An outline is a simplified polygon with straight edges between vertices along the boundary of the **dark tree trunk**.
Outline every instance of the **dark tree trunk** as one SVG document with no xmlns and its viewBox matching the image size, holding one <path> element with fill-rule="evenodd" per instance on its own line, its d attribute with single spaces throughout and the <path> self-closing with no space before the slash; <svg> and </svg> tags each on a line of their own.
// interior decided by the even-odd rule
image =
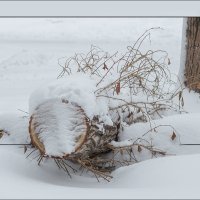
<svg viewBox="0 0 200 200">
<path fill-rule="evenodd" d="M 186 47 L 186 51 L 185 70 L 185 83 L 188 88 L 195 91 L 199 92 L 200 90 L 200 17 L 190 17 L 187 19 L 186 38 L 186 43 L 187 43 Z"/>
</svg>

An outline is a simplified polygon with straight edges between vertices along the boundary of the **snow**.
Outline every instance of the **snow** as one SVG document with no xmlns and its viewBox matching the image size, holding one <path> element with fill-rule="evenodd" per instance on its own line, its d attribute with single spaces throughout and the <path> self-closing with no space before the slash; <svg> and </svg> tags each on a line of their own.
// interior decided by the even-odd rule
<svg viewBox="0 0 200 200">
<path fill-rule="evenodd" d="M 160 27 L 165 29 L 151 32 L 151 44 L 147 44 L 142 48 L 161 49 L 168 51 L 171 62 L 170 71 L 178 76 L 181 52 L 182 18 L 154 18 L 104 19 L 8 19 L 1 18 L 0 23 L 0 42 L 1 46 L 0 55 L 0 89 L 1 93 L 0 104 L 0 129 L 6 130 L 9 134 L 3 136 L 0 140 L 0 144 L 28 144 L 30 140 L 28 129 L 29 116 L 39 104 L 53 97 L 65 98 L 78 103 L 85 109 L 89 118 L 96 113 L 101 113 L 107 120 L 107 104 L 102 100 L 97 101 L 93 94 L 96 81 L 80 74 L 75 76 L 80 76 L 80 82 L 75 82 L 73 77 L 56 80 L 61 70 L 57 59 L 72 56 L 76 52 L 88 52 L 91 44 L 96 45 L 112 53 L 125 48 L 132 43 L 146 30 L 152 27 Z M 156 119 L 151 122 L 152 127 L 163 125 L 171 125 L 158 127 L 155 132 L 150 132 L 144 135 L 150 128 L 150 123 L 138 123 L 125 128 L 120 140 L 128 145 L 138 137 L 151 140 L 155 147 L 166 151 L 169 155 L 161 158 L 151 159 L 151 154 L 144 150 L 135 153 L 139 162 L 130 166 L 118 168 L 112 173 L 113 177 L 110 183 L 101 180 L 100 184 L 92 175 L 71 174 L 72 180 L 51 161 L 47 161 L 38 166 L 37 161 L 23 154 L 23 149 L 18 145 L 0 145 L 0 152 L 1 162 L 0 166 L 1 188 L 0 198 L 100 198 L 186 198 L 200 198 L 200 194 L 198 186 L 199 179 L 200 149 L 199 145 L 180 145 L 185 143 L 196 144 L 200 143 L 199 125 L 200 113 L 200 99 L 198 94 L 184 90 L 183 95 L 185 104 L 184 108 L 186 112 L 182 114 L 171 114 L 160 119 Z M 171 136 L 174 130 L 177 137 L 172 141 Z M 30 98 L 30 96 L 34 90 L 38 91 Z M 28 111 L 29 103 L 31 109 Z M 70 94 L 66 89 L 71 90 Z"/>
<path fill-rule="evenodd" d="M 9 135 L 9 137 L 2 137 L 0 141 L 0 145 L 1 143 L 10 144 L 26 144 L 31 141 L 28 135 L 28 121 L 29 121 L 27 116 L 23 116 L 17 112 L 13 112 L 11 113 L 0 113 L 0 129 L 2 129 L 6 131 Z"/>
<path fill-rule="evenodd" d="M 179 72 L 178 74 L 180 82 L 183 82 L 184 78 L 184 70 L 186 55 L 186 34 L 187 22 L 187 18 L 184 18 L 183 20 L 182 35 L 181 49 L 180 64 Z"/>
<path fill-rule="evenodd" d="M 135 141 L 138 137 L 152 142 L 152 145 L 167 152 L 169 154 L 176 155 L 196 153 L 200 153 L 200 149 L 198 145 L 195 147 L 184 146 L 184 144 L 200 144 L 199 131 L 198 125 L 199 121 L 199 113 L 194 113 L 192 114 L 186 114 L 169 116 L 162 119 L 157 120 L 153 120 L 150 127 L 150 123 L 138 123 L 129 127 L 126 127 L 124 131 L 121 135 L 121 140 L 130 140 Z M 143 155 L 138 154 L 139 159 L 142 160 L 147 159 L 147 154 L 143 159 Z M 152 128 L 153 130 L 155 126 L 157 131 L 153 131 L 145 135 L 143 135 Z M 174 131 L 177 137 L 172 141 L 171 137 Z M 150 159 L 150 154 L 149 157 Z"/>
<path fill-rule="evenodd" d="M 38 88 L 30 95 L 29 106 L 29 111 L 30 115 L 32 114 L 37 106 L 49 99 L 57 98 L 60 99 L 65 99 L 69 101 L 69 102 L 73 102 L 79 105 L 84 111 L 87 117 L 91 119 L 96 115 L 99 115 L 103 117 L 105 123 L 107 124 L 111 124 L 112 126 L 112 120 L 107 117 L 108 113 L 108 106 L 106 101 L 101 99 L 96 99 L 96 97 L 94 93 L 96 89 L 96 82 L 87 75 L 82 73 L 79 73 L 60 79 L 54 81 L 49 84 L 44 86 L 44 85 Z"/>
<path fill-rule="evenodd" d="M 200 158 L 200 155 L 189 155 L 185 156 L 172 156 L 165 158 L 160 158 L 146 161 L 131 166 L 120 168 L 114 172 L 115 177 L 113 181 L 113 184 L 120 187 L 120 183 L 124 182 L 124 188 L 148 188 L 153 190 L 156 189 L 160 191 L 154 196 L 158 197 L 160 194 L 163 199 L 169 196 L 165 192 L 161 195 L 162 190 L 170 191 L 174 191 L 174 193 L 170 195 L 170 198 L 174 197 L 175 198 L 186 198 L 185 194 L 189 194 L 190 198 L 193 198 L 198 193 L 193 193 L 193 191 L 197 192 L 198 185 L 199 173 L 194 172 L 198 170 Z M 130 179 L 130 177 L 134 177 L 134 179 Z M 182 166 L 178 168 L 177 166 Z"/>
<path fill-rule="evenodd" d="M 133 18 L 135 19 L 127 18 L 126 19 L 120 18 L 116 19 L 112 18 L 108 19 L 104 18 L 84 18 L 76 19 L 70 18 L 66 19 L 60 18 L 52 18 L 36 19 L 24 18 L 20 19 L 14 18 L 16 19 L 1 19 L 1 26 L 3 27 L 0 31 L 0 37 L 2 41 L 38 41 L 42 42 L 46 41 L 48 42 L 53 41 L 60 42 L 67 41 L 71 43 L 88 42 L 91 46 L 91 43 L 99 41 L 104 42 L 114 41 L 121 42 L 127 41 L 130 42 L 138 34 L 142 33 L 146 30 L 153 27 L 162 27 L 166 32 L 164 34 L 164 38 L 167 37 L 173 38 L 173 36 L 179 34 L 180 29 L 174 30 L 174 28 L 182 19 L 175 18 L 171 19 L 163 18 Z M 160 34 L 155 32 L 155 38 Z M 26 30 L 23 28 L 26 27 Z"/>
<path fill-rule="evenodd" d="M 45 166 L 39 167 L 31 161 L 24 158 L 23 154 L 20 154 L 10 147 L 9 149 L 1 149 L 0 153 L 1 159 L 0 174 L 1 180 L 0 184 L 1 190 L 1 198 L 15 198 L 19 199 L 32 198 L 44 198 L 53 199 L 57 198 L 64 199 L 76 199 L 74 198 L 89 199 L 97 198 L 122 199 L 126 198 L 133 199 L 155 198 L 158 199 L 179 198 L 183 199 L 194 198 L 199 198 L 199 189 L 198 185 L 199 179 L 199 169 L 200 155 L 193 155 L 170 157 L 145 161 L 131 166 L 119 168 L 112 174 L 114 177 L 111 183 L 103 182 L 98 183 L 94 178 L 80 177 L 72 174 L 72 179 L 66 176 L 63 172 L 52 166 L 47 164 Z M 12 192 L 10 191 L 12 187 Z"/>
</svg>

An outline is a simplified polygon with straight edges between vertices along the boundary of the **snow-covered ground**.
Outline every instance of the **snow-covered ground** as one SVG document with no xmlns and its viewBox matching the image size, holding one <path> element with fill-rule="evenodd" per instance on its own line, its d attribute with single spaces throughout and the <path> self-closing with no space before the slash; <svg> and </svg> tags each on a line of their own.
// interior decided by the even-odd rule
<svg viewBox="0 0 200 200">
<path fill-rule="evenodd" d="M 143 48 L 152 49 L 162 49 L 168 52 L 171 62 L 170 69 L 172 73 L 178 74 L 180 62 L 181 48 L 182 18 L 155 18 L 103 19 L 20 19 L 0 19 L 0 118 L 0 129 L 4 129 L 11 134 L 0 139 L 1 144 L 14 143 L 26 143 L 30 141 L 28 134 L 28 109 L 29 97 L 34 89 L 54 81 L 62 70 L 58 63 L 58 58 L 69 57 L 80 52 L 88 52 L 92 44 L 100 47 L 106 51 L 112 52 L 125 50 L 126 46 L 130 45 L 146 30 L 152 27 L 160 27 L 164 29 L 151 31 L 151 44 Z M 19 146 L 12 146 L 0 145 L 0 178 L 0 198 L 200 198 L 200 193 L 198 189 L 200 158 L 200 145 L 180 145 L 185 143 L 195 144 L 200 143 L 199 121 L 200 117 L 200 100 L 199 95 L 185 91 L 184 96 L 186 114 L 169 116 L 152 122 L 153 126 L 166 124 L 174 127 L 177 137 L 172 142 L 171 137 L 173 130 L 169 127 L 159 127 L 158 133 L 147 135 L 147 139 L 151 139 L 154 145 L 164 150 L 171 156 L 162 158 L 152 159 L 142 151 L 136 155 L 143 162 L 126 167 L 122 167 L 113 172 L 113 178 L 110 184 L 103 181 L 99 183 L 95 178 L 75 175 L 70 179 L 64 172 L 60 170 L 52 163 L 44 163 L 41 167 L 37 166 L 36 161 L 26 157 Z M 137 138 L 149 130 L 149 123 L 139 123 L 126 128 L 120 138 L 126 140 L 132 138 Z"/>
</svg>

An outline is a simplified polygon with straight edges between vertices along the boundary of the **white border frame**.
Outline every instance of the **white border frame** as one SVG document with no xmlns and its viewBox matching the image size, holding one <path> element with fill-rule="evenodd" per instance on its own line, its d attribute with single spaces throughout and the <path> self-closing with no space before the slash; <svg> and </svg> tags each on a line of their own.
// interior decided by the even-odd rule
<svg viewBox="0 0 200 200">
<path fill-rule="evenodd" d="M 156 0 L 152 1 L 147 0 L 137 1 L 118 1 L 109 0 L 97 1 L 90 1 L 92 0 L 85 1 L 81 0 L 69 1 L 36 0 L 37 1 L 26 0 L 28 1 L 23 0 L 19 1 L 13 0 L 7 1 L 0 1 L 0 17 L 179 17 L 196 16 L 200 16 L 200 1 L 182 1 L 178 0 L 174 1 L 160 1 Z"/>
</svg>

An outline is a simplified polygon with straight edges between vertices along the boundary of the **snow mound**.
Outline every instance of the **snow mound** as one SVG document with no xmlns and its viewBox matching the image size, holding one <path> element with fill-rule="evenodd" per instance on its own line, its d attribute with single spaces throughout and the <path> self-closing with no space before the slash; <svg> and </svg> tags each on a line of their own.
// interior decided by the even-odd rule
<svg viewBox="0 0 200 200">
<path fill-rule="evenodd" d="M 151 188 L 174 189 L 172 188 L 180 189 L 184 189 L 197 188 L 200 177 L 199 169 L 200 161 L 200 154 L 195 155 L 173 156 L 148 160 L 143 162 L 125 167 L 122 167 L 113 172 L 114 179 L 112 184 L 116 187 L 121 187 L 123 182 L 123 188 Z M 176 194 L 173 195 L 176 196 Z"/>
<path fill-rule="evenodd" d="M 32 162 L 28 159 L 24 159 L 24 155 L 7 147 L 7 149 L 1 149 L 0 154 L 1 159 L 0 172 L 1 179 L 0 184 L 1 191 L 0 198 L 4 199 L 15 198 L 19 199 L 36 198 L 53 199 L 57 198 L 64 199 L 77 199 L 81 198 L 86 199 L 94 199 L 98 198 L 113 199 L 122 199 L 126 198 L 135 199 L 141 198 L 142 199 L 159 198 L 167 199 L 171 198 L 188 199 L 195 198 L 199 199 L 200 195 L 199 186 L 198 188 L 200 176 L 199 170 L 200 160 L 200 155 L 179 156 L 173 157 L 167 157 L 160 159 L 153 159 L 126 167 L 121 167 L 112 174 L 114 178 L 111 183 L 106 183 L 102 180 L 99 184 L 95 178 L 82 177 L 72 174 L 72 179 L 66 176 L 65 172 L 60 170 L 55 166 L 46 165 L 42 167 L 37 166 L 36 163 Z M 12 192 L 9 191 L 12 187 Z"/>
<path fill-rule="evenodd" d="M 18 113 L 1 113 L 0 116 L 0 130 L 2 130 L 6 131 L 7 134 L 3 135 L 3 136 L 0 140 L 0 144 L 25 144 L 30 142 L 30 140 L 28 132 L 28 123 L 29 119 L 27 117 L 23 116 L 22 116 Z"/>
<path fill-rule="evenodd" d="M 145 123 L 137 123 L 130 126 L 124 127 L 124 129 L 121 133 L 119 137 L 119 142 L 112 142 L 112 146 L 113 145 L 117 147 L 129 145 L 133 144 L 134 142 L 149 146 L 150 145 L 167 153 L 167 155 L 176 155 L 189 154 L 200 153 L 200 148 L 198 144 L 200 144 L 199 131 L 199 125 L 200 113 L 191 113 L 189 114 L 182 114 L 174 115 L 151 121 L 151 125 L 149 122 Z M 139 161 L 143 161 L 152 158 L 152 154 L 144 149 L 139 153 L 137 148 L 135 148 L 135 154 L 134 152 L 135 158 Z M 173 131 L 176 136 L 172 141 Z M 190 143 L 192 145 L 186 145 Z"/>
<path fill-rule="evenodd" d="M 91 78 L 88 75 L 80 73 L 78 73 L 61 79 L 59 79 L 54 82 L 50 83 L 50 84 L 37 89 L 31 94 L 29 101 L 29 109 L 30 115 L 33 113 L 37 106 L 49 99 L 53 99 L 55 98 L 68 100 L 70 102 L 74 102 L 78 104 L 84 111 L 89 118 L 92 119 L 94 115 L 98 115 L 101 116 L 103 121 L 107 124 L 108 124 L 112 125 L 112 121 L 108 115 L 108 106 L 105 100 L 99 98 L 97 99 L 94 93 L 96 89 L 96 81 Z"/>
</svg>

